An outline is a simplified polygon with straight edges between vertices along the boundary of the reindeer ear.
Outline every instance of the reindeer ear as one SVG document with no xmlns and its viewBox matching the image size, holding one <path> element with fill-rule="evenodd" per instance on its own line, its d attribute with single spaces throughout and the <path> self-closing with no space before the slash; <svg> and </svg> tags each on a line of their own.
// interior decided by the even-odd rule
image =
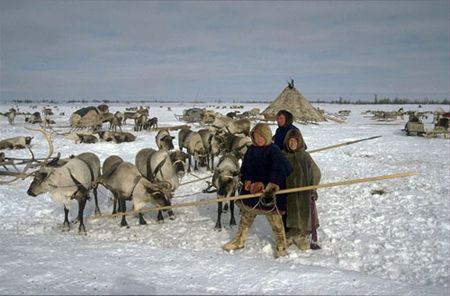
<svg viewBox="0 0 450 296">
<path fill-rule="evenodd" d="M 149 193 L 153 193 L 157 191 L 159 191 L 159 189 L 155 184 L 151 183 L 147 185 L 145 185 L 146 192 L 147 191 Z"/>
<path fill-rule="evenodd" d="M 172 190 L 172 186 L 170 182 L 166 181 L 161 181 L 160 184 L 165 190 Z"/>
</svg>

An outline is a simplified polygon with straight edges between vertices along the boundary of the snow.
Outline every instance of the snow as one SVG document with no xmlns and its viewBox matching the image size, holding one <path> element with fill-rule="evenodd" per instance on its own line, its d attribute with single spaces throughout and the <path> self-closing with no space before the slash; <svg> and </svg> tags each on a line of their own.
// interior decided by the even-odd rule
<svg viewBox="0 0 450 296">
<path fill-rule="evenodd" d="M 330 112 L 347 109 L 352 111 L 346 123 L 327 122 L 316 125 L 299 125 L 309 150 L 377 135 L 381 138 L 311 154 L 322 171 L 322 183 L 333 182 L 410 171 L 417 172 L 418 176 L 319 190 L 318 211 L 320 222 L 318 233 L 321 250 L 300 251 L 291 245 L 288 257 L 274 259 L 273 254 L 274 239 L 265 217 L 257 216 L 244 249 L 229 254 L 220 247 L 234 236 L 237 229 L 229 226 L 229 213 L 222 216 L 222 232 L 215 231 L 216 203 L 175 209 L 176 219 L 157 224 L 155 211 L 146 213 L 147 226 L 140 226 L 136 217 L 128 216 L 129 229 L 119 227 L 120 218 L 89 219 L 94 213 L 93 200 L 89 201 L 85 211 L 87 236 L 78 235 L 78 224 L 72 224 L 70 232 L 62 232 L 63 206 L 53 201 L 47 193 L 33 198 L 26 194 L 31 178 L 0 187 L 0 249 L 0 294 L 319 294 L 358 295 L 365 294 L 388 295 L 449 295 L 449 141 L 441 138 L 408 137 L 401 131 L 407 119 L 393 122 L 377 122 L 360 114 L 368 109 L 392 111 L 399 109 L 425 111 L 449 106 L 425 105 L 419 109 L 417 105 L 342 105 L 318 104 L 320 108 Z M 100 142 L 96 144 L 78 144 L 60 135 L 54 136 L 55 149 L 64 157 L 88 151 L 96 153 L 102 161 L 114 153 L 133 163 L 136 154 L 141 148 L 155 147 L 155 132 L 139 132 L 135 142 L 119 144 Z M 32 148 L 37 157 L 45 157 L 48 146 L 42 134 L 24 129 L 28 125 L 20 115 L 12 127 L 2 115 L 0 119 L 1 139 L 22 135 L 33 135 Z M 150 116 L 158 116 L 160 126 L 179 125 L 173 114 L 181 114 L 183 110 L 192 107 L 205 107 L 210 104 L 166 103 L 151 103 Z M 198 193 L 207 186 L 203 181 L 179 187 L 173 204 L 216 197 L 212 194 Z M 60 104 L 54 118 L 58 126 L 67 126 L 70 114 L 80 107 L 72 104 Z M 99 193 L 100 208 L 105 215 L 112 212 L 112 194 L 100 186 Z M 5 150 L 8 157 L 29 157 L 27 150 Z M 44 104 L 33 110 L 30 105 L 18 105 L 21 112 L 41 111 Z M 110 104 L 110 112 L 124 111 L 126 104 Z M 244 104 L 243 112 L 255 107 L 265 109 L 266 104 Z M 77 212 L 76 202 L 72 201 L 70 215 L 73 220 Z M 202 178 L 210 174 L 202 167 L 196 175 Z M 426 128 L 432 128 L 432 116 L 425 120 Z M 0 112 L 6 112 L 12 105 L 0 105 Z M 182 182 L 195 180 L 195 176 L 187 175 Z M 220 108 L 213 110 L 225 113 L 233 110 Z M 378 189 L 384 194 L 371 194 Z M 130 123 L 124 130 L 131 130 Z M 174 112 L 167 111 L 169 105 Z"/>
</svg>

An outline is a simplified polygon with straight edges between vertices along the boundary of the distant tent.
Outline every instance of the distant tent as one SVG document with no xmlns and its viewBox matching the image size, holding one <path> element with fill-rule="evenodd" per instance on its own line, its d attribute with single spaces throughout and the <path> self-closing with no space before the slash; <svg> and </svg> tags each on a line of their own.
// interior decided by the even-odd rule
<svg viewBox="0 0 450 296">
<path fill-rule="evenodd" d="M 88 127 L 95 128 L 100 126 L 101 128 L 102 121 L 102 117 L 99 111 L 96 107 L 90 106 L 91 107 L 86 107 L 78 110 L 73 113 L 70 118 L 69 121 L 71 127 L 82 128 Z"/>
<path fill-rule="evenodd" d="M 270 119 L 273 120 L 276 116 L 277 112 L 281 110 L 286 110 L 292 113 L 294 117 L 294 121 L 313 122 L 322 122 L 326 121 L 324 115 L 311 105 L 307 100 L 294 86 L 292 80 L 289 84 L 281 93 L 262 113 L 266 119 Z"/>
<path fill-rule="evenodd" d="M 435 112 L 436 113 L 440 113 L 441 114 L 445 113 L 445 110 L 443 108 L 439 107 L 438 107 Z"/>
</svg>

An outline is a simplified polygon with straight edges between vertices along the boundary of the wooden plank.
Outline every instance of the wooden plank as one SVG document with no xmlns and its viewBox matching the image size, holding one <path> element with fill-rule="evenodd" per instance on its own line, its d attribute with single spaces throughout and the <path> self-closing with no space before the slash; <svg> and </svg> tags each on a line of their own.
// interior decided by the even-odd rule
<svg viewBox="0 0 450 296">
<path fill-rule="evenodd" d="M 165 129 L 172 131 L 170 130 L 177 130 L 185 128 L 189 128 L 192 126 L 185 124 L 183 125 L 171 126 L 161 127 L 155 128 L 150 130 L 150 129 L 147 131 L 157 131 Z"/>
</svg>

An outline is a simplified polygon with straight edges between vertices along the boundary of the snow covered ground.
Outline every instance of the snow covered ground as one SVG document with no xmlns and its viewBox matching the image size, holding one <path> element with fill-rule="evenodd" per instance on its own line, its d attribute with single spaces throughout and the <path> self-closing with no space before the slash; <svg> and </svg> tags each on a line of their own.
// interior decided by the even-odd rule
<svg viewBox="0 0 450 296">
<path fill-rule="evenodd" d="M 229 213 L 223 216 L 224 231 L 215 232 L 216 204 L 181 208 L 175 211 L 177 218 L 158 225 L 153 212 L 146 214 L 148 225 L 139 227 L 137 217 L 129 216 L 130 229 L 119 228 L 119 218 L 87 220 L 87 236 L 79 236 L 77 224 L 68 232 L 62 232 L 63 206 L 54 202 L 48 194 L 32 198 L 26 194 L 30 178 L 0 187 L 0 290 L 0 294 L 304 294 L 449 295 L 449 141 L 442 138 L 407 137 L 401 130 L 406 121 L 378 122 L 366 117 L 360 113 L 367 110 L 435 110 L 440 106 L 426 105 L 419 109 L 417 105 L 341 105 L 319 104 L 320 108 L 330 112 L 347 109 L 352 111 L 346 124 L 332 122 L 300 126 L 309 150 L 380 134 L 381 138 L 312 154 L 322 171 L 322 183 L 409 171 L 417 172 L 419 176 L 319 190 L 318 210 L 320 222 L 318 233 L 321 250 L 301 252 L 291 245 L 288 257 L 274 259 L 272 254 L 274 243 L 269 225 L 264 217 L 257 217 L 245 249 L 228 254 L 220 247 L 235 235 L 237 229 L 228 225 Z M 101 142 L 97 144 L 77 144 L 61 136 L 54 136 L 55 149 L 64 157 L 88 151 L 95 152 L 102 161 L 114 153 L 131 162 L 140 148 L 155 147 L 155 132 L 139 132 L 136 142 L 119 144 Z M 41 134 L 24 129 L 27 125 L 20 115 L 12 127 L 2 115 L 0 119 L 1 139 L 21 135 L 33 135 L 32 148 L 38 158 L 46 155 L 47 145 Z M 178 125 L 175 115 L 195 104 L 152 103 L 149 115 L 158 117 L 160 126 Z M 203 181 L 179 187 L 176 195 L 195 193 L 191 196 L 173 199 L 173 204 L 216 197 L 212 194 L 198 194 L 206 185 Z M 81 106 L 59 104 L 54 117 L 58 126 L 67 125 L 70 114 Z M 103 213 L 110 213 L 112 209 L 111 194 L 101 187 L 99 191 L 100 206 Z M 12 157 L 29 157 L 27 150 L 6 150 L 6 155 Z M 42 111 L 42 106 L 32 110 L 30 105 L 19 105 L 20 112 Z M 126 104 L 110 104 L 110 111 L 125 110 Z M 243 112 L 257 106 L 264 110 L 265 104 L 244 104 Z M 87 217 L 93 215 L 93 202 L 89 201 L 85 213 Z M 76 217 L 77 205 L 73 202 L 70 215 Z M 210 174 L 202 168 L 196 175 L 203 177 Z M 0 105 L 0 112 L 6 112 L 12 105 Z M 431 128 L 432 116 L 425 120 L 427 128 Z M 233 110 L 220 108 L 214 110 L 225 113 Z M 195 180 L 193 176 L 187 175 L 183 181 Z M 371 194 L 375 190 L 383 190 L 384 194 Z M 196 104 L 196 108 L 210 104 Z"/>
</svg>

